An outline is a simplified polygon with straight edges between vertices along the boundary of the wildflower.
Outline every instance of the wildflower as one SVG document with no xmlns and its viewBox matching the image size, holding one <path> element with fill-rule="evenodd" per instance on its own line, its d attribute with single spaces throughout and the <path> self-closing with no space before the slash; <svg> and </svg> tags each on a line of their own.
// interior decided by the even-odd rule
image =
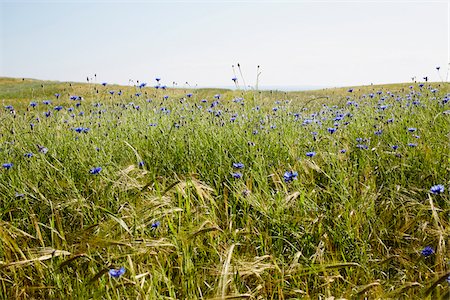
<svg viewBox="0 0 450 300">
<path fill-rule="evenodd" d="M 145 164 L 145 162 L 144 161 L 140 161 L 138 164 L 139 167 L 143 167 Z"/>
<path fill-rule="evenodd" d="M 316 152 L 312 152 L 314 151 L 310 152 L 307 152 L 306 155 L 308 157 L 312 157 L 316 155 Z"/>
<path fill-rule="evenodd" d="M 16 198 L 22 198 L 25 196 L 23 195 L 25 194 L 16 192 L 15 195 Z"/>
<path fill-rule="evenodd" d="M 99 174 L 102 170 L 102 168 L 100 167 L 95 167 L 93 168 L 89 171 L 91 175 L 92 174 L 95 175 L 95 174 Z"/>
<path fill-rule="evenodd" d="M 108 84 L 105 82 L 103 82 L 102 85 L 105 86 Z"/>
<path fill-rule="evenodd" d="M 233 177 L 237 179 L 238 179 L 242 178 L 243 174 L 239 172 L 236 172 L 232 174 Z"/>
<path fill-rule="evenodd" d="M 353 92 L 353 89 L 348 89 L 348 92 L 351 93 Z"/>
<path fill-rule="evenodd" d="M 31 102 L 30 103 L 31 108 L 32 107 L 36 107 L 37 105 L 37 103 L 33 101 Z"/>
<path fill-rule="evenodd" d="M 191 93 L 189 93 L 185 95 L 189 98 L 193 96 L 193 94 Z"/>
<path fill-rule="evenodd" d="M 377 130 L 379 131 L 375 131 L 374 134 L 377 135 L 381 135 L 382 134 L 382 130 Z"/>
<path fill-rule="evenodd" d="M 151 228 L 155 229 L 159 227 L 160 225 L 160 221 L 157 221 L 151 224 Z"/>
<path fill-rule="evenodd" d="M 418 145 L 415 143 L 408 143 L 408 146 L 411 147 L 415 147 Z"/>
<path fill-rule="evenodd" d="M 410 132 L 414 132 L 418 129 L 416 128 L 410 127 L 412 128 L 408 128 L 408 131 Z"/>
<path fill-rule="evenodd" d="M 154 79 L 158 82 L 162 79 L 158 77 L 157 77 Z"/>
<path fill-rule="evenodd" d="M 284 180 L 287 184 L 289 182 L 297 179 L 298 173 L 294 171 L 288 171 L 284 173 L 283 178 L 284 176 Z"/>
<path fill-rule="evenodd" d="M 366 150 L 367 148 L 368 150 L 368 146 L 364 144 L 358 144 L 356 147 L 360 149 Z"/>
<path fill-rule="evenodd" d="M 54 110 L 59 111 L 60 111 L 64 108 L 61 106 L 56 106 L 55 105 Z"/>
<path fill-rule="evenodd" d="M 340 153 L 346 153 L 346 149 L 342 149 L 341 148 Z"/>
<path fill-rule="evenodd" d="M 125 273 L 125 269 L 126 268 L 122 267 L 119 269 L 111 269 L 109 270 L 109 274 L 111 277 L 118 278 L 124 274 Z"/>
<path fill-rule="evenodd" d="M 235 78 L 234 76 L 232 79 L 233 82 L 236 82 L 237 80 L 236 76 Z"/>
<path fill-rule="evenodd" d="M 40 152 L 44 154 L 46 154 L 48 152 L 48 148 L 47 148 L 43 146 L 38 145 L 39 151 Z"/>
<path fill-rule="evenodd" d="M 4 169 L 8 170 L 13 167 L 13 163 L 3 163 L 2 166 Z"/>
<path fill-rule="evenodd" d="M 233 168 L 240 169 L 244 168 L 244 164 L 240 162 L 236 163 L 233 163 Z"/>
<path fill-rule="evenodd" d="M 444 186 L 445 185 L 439 184 L 437 185 L 435 185 L 430 188 L 430 192 L 434 194 L 439 194 L 443 193 L 445 189 Z"/>
<path fill-rule="evenodd" d="M 390 147 L 394 150 L 397 150 L 398 149 L 398 145 L 393 145 Z"/>
<path fill-rule="evenodd" d="M 435 253 L 434 252 L 434 251 L 432 247 L 431 246 L 427 246 L 423 248 L 421 252 L 421 254 L 425 257 L 427 257 Z"/>
<path fill-rule="evenodd" d="M 51 103 L 51 101 L 49 100 L 45 100 L 44 99 L 43 104 L 48 105 L 52 104 Z"/>
<path fill-rule="evenodd" d="M 50 117 L 51 113 L 50 111 L 46 111 L 48 112 L 44 112 L 44 114 L 47 118 Z"/>
<path fill-rule="evenodd" d="M 60 94 L 59 93 L 55 93 L 54 95 L 58 100 L 60 96 Z"/>
<path fill-rule="evenodd" d="M 332 133 L 336 132 L 336 128 L 327 128 L 327 130 L 330 134 L 334 134 Z"/>
<path fill-rule="evenodd" d="M 30 152 L 23 155 L 28 158 L 29 158 L 33 157 L 34 154 Z"/>
</svg>

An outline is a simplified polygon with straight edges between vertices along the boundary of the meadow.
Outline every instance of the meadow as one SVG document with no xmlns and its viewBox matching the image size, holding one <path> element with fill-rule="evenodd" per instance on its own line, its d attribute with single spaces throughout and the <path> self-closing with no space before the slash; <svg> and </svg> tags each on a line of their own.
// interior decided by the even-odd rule
<svg viewBox="0 0 450 300">
<path fill-rule="evenodd" d="M 0 78 L 0 299 L 7 299 L 435 299 L 448 299 L 450 280 L 450 83 L 419 83 L 327 89 L 299 92 L 166 88 L 161 80 L 127 86 L 93 83 L 72 83 Z"/>
</svg>

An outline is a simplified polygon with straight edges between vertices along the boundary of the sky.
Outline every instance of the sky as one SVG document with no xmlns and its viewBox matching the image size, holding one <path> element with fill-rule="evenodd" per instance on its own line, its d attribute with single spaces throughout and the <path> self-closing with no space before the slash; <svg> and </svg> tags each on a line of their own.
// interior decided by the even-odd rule
<svg viewBox="0 0 450 300">
<path fill-rule="evenodd" d="M 0 0 L 0 76 L 84 82 L 95 74 L 98 82 L 129 84 L 137 81 L 155 84 L 155 76 L 170 87 L 174 81 L 179 86 L 229 86 L 233 85 L 233 64 L 240 83 L 255 86 L 258 66 L 260 66 L 259 86 L 348 86 L 385 83 L 408 82 L 414 76 L 420 81 L 425 75 L 432 81 L 446 80 L 450 59 L 450 0 L 436 1 L 189 1 L 84 1 L 17 1 Z M 236 67 L 240 63 L 243 79 Z M 440 66 L 440 73 L 435 69 Z"/>
</svg>

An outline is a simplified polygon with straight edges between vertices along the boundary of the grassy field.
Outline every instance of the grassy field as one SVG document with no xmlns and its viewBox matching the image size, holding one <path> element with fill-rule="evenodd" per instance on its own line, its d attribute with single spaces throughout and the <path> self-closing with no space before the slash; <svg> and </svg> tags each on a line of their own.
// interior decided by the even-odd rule
<svg viewBox="0 0 450 300">
<path fill-rule="evenodd" d="M 381 298 L 448 299 L 450 279 L 450 174 L 450 87 L 448 83 L 402 84 L 293 92 L 155 88 L 153 83 L 144 87 L 52 82 L 0 78 L 0 196 L 0 298 L 6 299 L 335 299 Z"/>
</svg>

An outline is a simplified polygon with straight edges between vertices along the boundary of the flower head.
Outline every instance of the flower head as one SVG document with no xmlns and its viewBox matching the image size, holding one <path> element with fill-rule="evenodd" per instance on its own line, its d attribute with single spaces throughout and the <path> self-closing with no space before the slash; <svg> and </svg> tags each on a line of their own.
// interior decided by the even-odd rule
<svg viewBox="0 0 450 300">
<path fill-rule="evenodd" d="M 13 167 L 13 163 L 3 163 L 2 166 L 3 168 L 8 170 Z"/>
<path fill-rule="evenodd" d="M 306 155 L 308 157 L 312 157 L 316 155 L 316 152 L 312 151 L 311 152 L 307 152 Z"/>
<path fill-rule="evenodd" d="M 91 175 L 92 174 L 95 175 L 95 174 L 99 174 L 102 170 L 102 168 L 100 167 L 95 167 L 93 168 L 89 171 Z"/>
<path fill-rule="evenodd" d="M 430 192 L 434 194 L 439 194 L 443 193 L 445 189 L 444 186 L 445 185 L 439 184 L 437 185 L 435 185 L 431 187 Z"/>
<path fill-rule="evenodd" d="M 298 173 L 294 171 L 289 171 L 285 172 L 283 176 L 284 180 L 286 183 L 297 179 Z"/>
<path fill-rule="evenodd" d="M 244 168 L 244 164 L 240 162 L 236 163 L 233 163 L 233 168 L 240 169 Z"/>
<path fill-rule="evenodd" d="M 122 267 L 119 269 L 115 269 L 117 268 L 111 269 L 109 270 L 109 274 L 111 277 L 118 278 L 124 274 L 125 273 L 125 269 L 126 268 Z"/>
<path fill-rule="evenodd" d="M 336 132 L 336 128 L 327 128 L 327 131 L 332 134 L 335 132 Z"/>
<path fill-rule="evenodd" d="M 427 246 L 423 248 L 421 252 L 421 254 L 425 257 L 427 257 L 433 254 L 434 254 L 434 250 L 431 246 Z"/>
<path fill-rule="evenodd" d="M 151 224 L 151 228 L 155 229 L 159 227 L 160 225 L 160 221 L 155 221 L 155 222 Z"/>
<path fill-rule="evenodd" d="M 233 178 L 239 179 L 242 178 L 243 174 L 239 172 L 236 172 L 232 174 Z"/>
</svg>

